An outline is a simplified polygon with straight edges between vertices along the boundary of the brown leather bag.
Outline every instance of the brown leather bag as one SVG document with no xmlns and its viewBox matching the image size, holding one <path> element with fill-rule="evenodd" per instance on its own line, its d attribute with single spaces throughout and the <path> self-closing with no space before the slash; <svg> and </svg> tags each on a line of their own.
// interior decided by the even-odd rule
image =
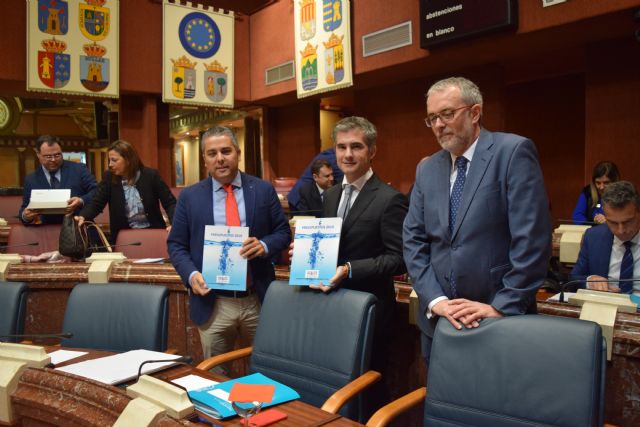
<svg viewBox="0 0 640 427">
<path fill-rule="evenodd" d="M 112 252 L 112 249 L 102 230 L 93 221 L 85 221 L 80 227 L 74 219 L 73 214 L 64 216 L 59 238 L 59 251 L 62 255 L 77 259 L 83 259 L 90 256 L 96 249 L 107 249 L 108 252 Z M 102 243 L 95 245 L 89 237 L 89 229 L 95 228 Z"/>
</svg>

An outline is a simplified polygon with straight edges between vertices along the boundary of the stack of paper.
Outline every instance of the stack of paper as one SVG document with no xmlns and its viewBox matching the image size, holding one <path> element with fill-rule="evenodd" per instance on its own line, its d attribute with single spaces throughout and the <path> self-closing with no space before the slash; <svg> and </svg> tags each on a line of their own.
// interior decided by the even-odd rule
<svg viewBox="0 0 640 427">
<path fill-rule="evenodd" d="M 140 366 L 143 362 L 151 360 L 167 360 L 167 362 L 145 364 L 142 370 L 142 374 L 150 373 L 158 371 L 176 364 L 172 361 L 182 356 L 146 350 L 134 350 L 127 352 L 82 362 L 59 368 L 57 370 L 77 375 L 104 383 L 112 385 L 131 380 L 136 378 Z"/>
</svg>

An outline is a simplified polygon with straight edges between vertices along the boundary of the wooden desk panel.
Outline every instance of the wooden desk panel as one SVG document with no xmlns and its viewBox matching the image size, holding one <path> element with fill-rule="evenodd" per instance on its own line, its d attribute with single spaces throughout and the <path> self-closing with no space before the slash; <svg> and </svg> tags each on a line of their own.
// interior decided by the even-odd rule
<svg viewBox="0 0 640 427">
<path fill-rule="evenodd" d="M 9 267 L 8 280 L 26 282 L 29 288 L 25 324 L 25 334 L 37 334 L 61 332 L 68 297 L 75 284 L 87 282 L 89 265 L 84 263 L 35 263 L 33 264 L 16 264 Z M 197 329 L 188 319 L 188 294 L 171 264 L 155 264 L 149 265 L 124 263 L 113 266 L 109 280 L 111 282 L 126 282 L 146 284 L 157 286 L 166 286 L 169 290 L 168 348 L 176 348 L 179 354 L 190 355 L 197 363 L 203 359 L 201 346 Z"/>
<path fill-rule="evenodd" d="M 104 384 L 74 375 L 49 369 L 32 369 L 26 370 L 22 373 L 16 390 L 11 395 L 12 404 L 17 420 L 13 425 L 102 426 L 112 425 L 122 412 L 131 399 L 122 388 Z M 300 401 L 292 401 L 277 406 L 288 414 L 288 418 L 273 425 L 279 427 L 319 426 L 346 427 L 364 427 L 360 423 L 329 413 Z M 218 381 L 223 381 L 227 378 L 188 366 L 178 366 L 152 375 L 165 380 L 176 378 L 189 374 L 195 374 Z M 185 420 L 175 420 L 165 415 L 157 425 L 169 427 L 186 426 L 204 426 L 204 424 Z M 89 350 L 88 354 L 60 364 L 62 366 L 112 354 L 108 352 Z M 226 420 L 212 420 L 215 424 L 226 427 L 242 425 L 239 416 Z M 48 348 L 52 351 L 58 348 Z"/>
</svg>

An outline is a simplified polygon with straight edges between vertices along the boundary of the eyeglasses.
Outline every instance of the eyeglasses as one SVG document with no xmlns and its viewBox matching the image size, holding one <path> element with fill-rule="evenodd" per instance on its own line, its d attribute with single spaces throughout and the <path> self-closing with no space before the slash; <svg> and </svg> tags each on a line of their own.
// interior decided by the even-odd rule
<svg viewBox="0 0 640 427">
<path fill-rule="evenodd" d="M 58 160 L 62 158 L 63 157 L 62 153 L 55 153 L 57 154 L 47 155 L 42 155 L 42 157 L 46 160 Z"/>
<path fill-rule="evenodd" d="M 457 111 L 468 108 L 470 108 L 474 105 L 467 105 L 454 109 L 450 109 L 444 110 L 437 114 L 432 114 L 425 118 L 424 119 L 426 126 L 430 128 L 436 126 L 437 120 L 440 119 L 443 123 L 448 124 L 452 122 L 455 118 Z"/>
</svg>

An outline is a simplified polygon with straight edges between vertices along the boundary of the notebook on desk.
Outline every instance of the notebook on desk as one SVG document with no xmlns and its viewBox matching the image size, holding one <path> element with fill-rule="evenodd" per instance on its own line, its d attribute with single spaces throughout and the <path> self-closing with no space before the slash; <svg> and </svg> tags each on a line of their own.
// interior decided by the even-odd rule
<svg viewBox="0 0 640 427">
<path fill-rule="evenodd" d="M 300 395 L 293 389 L 285 385 L 271 379 L 259 373 L 255 373 L 247 376 L 217 384 L 200 389 L 188 392 L 189 396 L 197 409 L 208 415 L 217 419 L 223 419 L 237 415 L 232 407 L 231 403 L 227 400 L 232 388 L 235 383 L 269 385 L 273 385 L 275 389 L 272 399 L 270 403 L 264 403 L 262 407 L 268 407 L 300 398 Z"/>
</svg>

